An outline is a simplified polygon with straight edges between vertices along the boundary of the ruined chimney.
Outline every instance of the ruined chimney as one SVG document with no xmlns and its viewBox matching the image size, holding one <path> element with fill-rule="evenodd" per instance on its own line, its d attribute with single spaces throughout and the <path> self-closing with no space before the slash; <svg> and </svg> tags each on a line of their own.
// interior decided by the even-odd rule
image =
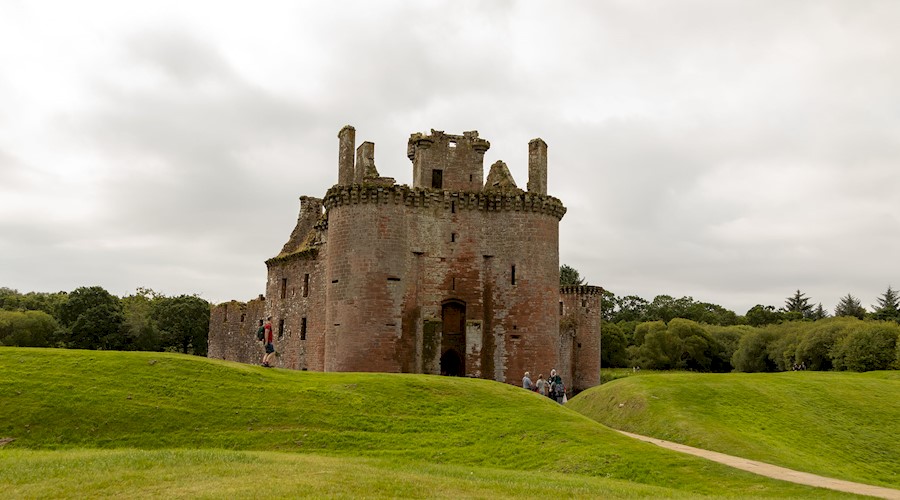
<svg viewBox="0 0 900 500">
<path fill-rule="evenodd" d="M 529 175 L 527 185 L 527 191 L 542 195 L 547 195 L 547 145 L 540 137 L 529 141 L 528 169 Z"/>
<path fill-rule="evenodd" d="M 379 177 L 377 170 L 374 163 L 374 143 L 366 141 L 359 146 L 356 151 L 356 164 L 355 183 L 361 183 L 366 180 L 375 179 Z"/>
<path fill-rule="evenodd" d="M 338 135 L 339 141 L 339 161 L 338 184 L 343 185 L 349 185 L 354 183 L 355 177 L 354 159 L 355 139 L 355 128 L 349 125 L 345 125 L 340 131 Z"/>
</svg>

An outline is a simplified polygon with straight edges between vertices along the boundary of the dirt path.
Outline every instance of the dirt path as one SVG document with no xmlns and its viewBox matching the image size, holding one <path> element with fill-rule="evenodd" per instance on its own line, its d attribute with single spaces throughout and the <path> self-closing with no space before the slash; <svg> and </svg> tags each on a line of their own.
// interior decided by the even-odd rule
<svg viewBox="0 0 900 500">
<path fill-rule="evenodd" d="M 856 494 L 865 495 L 893 500 L 900 500 L 900 490 L 835 479 L 797 471 L 765 463 L 692 447 L 672 442 L 630 433 L 623 431 L 617 431 L 627 436 L 673 450 L 701 457 L 733 467 L 772 478 L 811 486 L 831 489 Z"/>
</svg>

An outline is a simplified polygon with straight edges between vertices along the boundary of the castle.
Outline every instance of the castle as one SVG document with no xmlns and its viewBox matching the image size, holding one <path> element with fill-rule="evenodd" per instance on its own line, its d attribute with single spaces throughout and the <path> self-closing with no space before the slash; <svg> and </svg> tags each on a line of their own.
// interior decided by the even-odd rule
<svg viewBox="0 0 900 500">
<path fill-rule="evenodd" d="M 266 261 L 268 276 L 265 295 L 245 303 L 232 301 L 215 306 L 211 313 L 208 356 L 258 364 L 262 352 L 255 335 L 258 319 L 271 315 L 279 366 L 301 370 L 398 372 L 480 377 L 519 385 L 526 370 L 535 378 L 555 367 L 569 388 L 577 392 L 599 383 L 601 287 L 559 285 L 559 223 L 566 211 L 560 200 L 547 194 L 547 144 L 539 138 L 528 142 L 528 190 L 518 188 L 504 162 L 493 163 L 485 181 L 483 158 L 491 144 L 472 130 L 457 136 L 434 130 L 429 134 L 414 133 L 409 137 L 407 153 L 413 167 L 413 186 L 398 185 L 394 179 L 380 176 L 374 163 L 374 143 L 364 142 L 355 149 L 355 129 L 348 125 L 339 132 L 338 181 L 321 199 L 302 195 L 297 225 L 278 255 Z"/>
</svg>

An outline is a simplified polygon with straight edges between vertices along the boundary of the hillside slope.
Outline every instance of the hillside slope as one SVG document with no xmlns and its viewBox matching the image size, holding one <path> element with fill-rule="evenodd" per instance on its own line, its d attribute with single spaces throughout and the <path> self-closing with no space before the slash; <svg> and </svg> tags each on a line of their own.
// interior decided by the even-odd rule
<svg viewBox="0 0 900 500">
<path fill-rule="evenodd" d="M 900 389 L 900 372 L 839 373 L 831 372 L 789 372 L 776 374 L 707 374 L 675 373 L 631 376 L 586 391 L 570 401 L 567 407 L 614 428 L 831 477 L 896 488 L 900 487 Z"/>
<path fill-rule="evenodd" d="M 528 477 L 527 471 L 587 478 L 612 478 L 651 486 L 628 494 L 659 496 L 659 486 L 673 494 L 756 497 L 837 496 L 842 495 L 777 482 L 631 440 L 553 402 L 509 385 L 484 380 L 414 375 L 358 373 L 320 373 L 279 370 L 173 354 L 0 348 L 0 436 L 16 439 L 0 452 L 5 469 L 37 467 L 52 471 L 66 464 L 80 480 L 91 475 L 66 462 L 65 457 L 89 452 L 99 470 L 122 468 L 121 460 L 147 461 L 146 454 L 171 456 L 173 460 L 198 460 L 191 450 L 210 450 L 209 461 L 242 462 L 245 451 L 275 451 L 308 456 L 304 460 L 330 460 L 333 468 L 353 469 L 361 456 L 373 467 L 390 469 L 389 477 L 428 467 L 468 468 L 469 474 L 506 468 L 508 477 Z M 288 463 L 298 460 L 272 453 L 275 469 L 292 470 Z M 179 477 L 188 473 L 179 469 L 158 474 L 162 477 Z M 350 486 L 356 480 L 354 476 L 342 478 Z M 116 486 L 107 479 L 102 486 Z"/>
</svg>

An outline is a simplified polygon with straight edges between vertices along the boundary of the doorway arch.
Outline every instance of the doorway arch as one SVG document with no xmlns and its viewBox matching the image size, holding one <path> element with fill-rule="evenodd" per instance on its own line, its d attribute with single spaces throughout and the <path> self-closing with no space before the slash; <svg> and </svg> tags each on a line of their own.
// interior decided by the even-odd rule
<svg viewBox="0 0 900 500">
<path fill-rule="evenodd" d="M 465 354 L 466 350 L 465 327 L 466 315 L 466 304 L 461 301 L 453 299 L 445 301 L 442 305 L 442 327 L 440 370 L 442 374 L 454 376 L 466 376 Z"/>
<path fill-rule="evenodd" d="M 451 376 L 464 376 L 465 374 L 463 359 L 459 352 L 454 349 L 448 349 L 441 357 L 440 362 L 442 375 Z"/>
</svg>

